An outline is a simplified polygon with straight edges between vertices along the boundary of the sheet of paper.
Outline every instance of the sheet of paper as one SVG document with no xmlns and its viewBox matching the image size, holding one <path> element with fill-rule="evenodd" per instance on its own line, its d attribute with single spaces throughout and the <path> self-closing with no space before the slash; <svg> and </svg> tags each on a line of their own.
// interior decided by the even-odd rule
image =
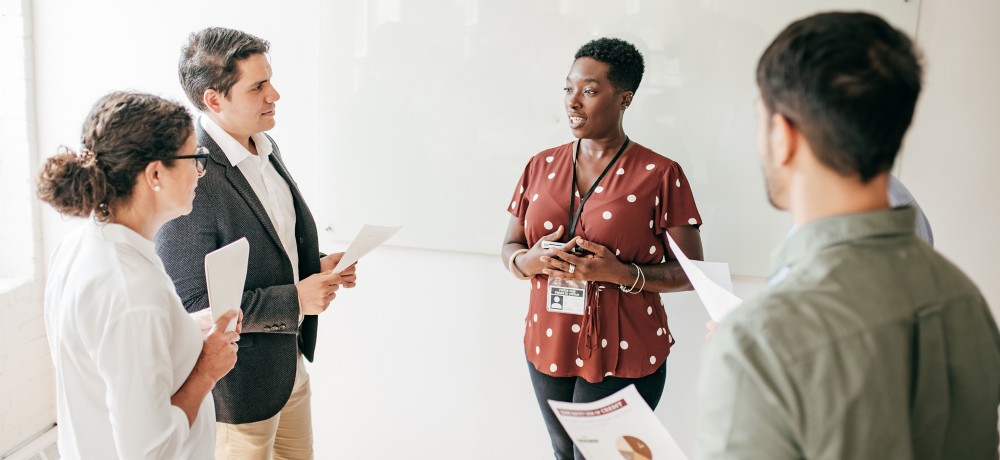
<svg viewBox="0 0 1000 460">
<path fill-rule="evenodd" d="M 249 244 L 245 237 L 233 242 L 206 255 L 205 260 L 205 273 L 209 304 L 212 311 L 213 320 L 217 321 L 225 312 L 232 310 L 238 310 L 241 306 L 248 264 L 249 252 Z M 237 318 L 234 318 L 227 326 L 226 331 L 232 331 L 236 329 Z"/>
<path fill-rule="evenodd" d="M 339 273 L 357 261 L 363 256 L 386 241 L 398 232 L 403 227 L 399 226 L 377 226 L 365 224 L 351 243 L 345 252 L 344 256 L 333 270 L 334 273 Z"/>
<path fill-rule="evenodd" d="M 734 309 L 742 303 L 742 299 L 733 294 L 732 281 L 727 263 L 717 262 L 706 262 L 690 260 L 677 245 L 667 232 L 668 243 L 674 255 L 687 275 L 698 296 L 702 301 L 713 321 L 719 322 Z"/>
<path fill-rule="evenodd" d="M 588 460 L 620 460 L 624 459 L 641 460 L 686 460 L 687 457 L 632 384 L 613 395 L 592 403 L 579 403 L 548 401 L 559 420 L 577 447 Z"/>
</svg>

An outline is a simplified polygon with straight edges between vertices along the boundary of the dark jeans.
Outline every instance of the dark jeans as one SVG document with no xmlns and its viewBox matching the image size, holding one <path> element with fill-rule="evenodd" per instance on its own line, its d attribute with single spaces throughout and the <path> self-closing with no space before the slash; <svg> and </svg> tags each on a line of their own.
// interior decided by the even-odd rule
<svg viewBox="0 0 1000 460">
<path fill-rule="evenodd" d="M 528 362 L 529 372 L 537 400 L 550 436 L 556 460 L 582 460 L 583 458 L 558 420 L 547 401 L 552 400 L 570 402 L 592 402 L 606 397 L 626 387 L 630 384 L 634 384 L 639 393 L 650 407 L 655 409 L 661 397 L 665 385 L 666 369 L 665 363 L 648 376 L 632 379 L 628 378 L 608 377 L 598 383 L 590 383 L 580 377 L 552 377 L 537 371 L 532 364 Z"/>
</svg>

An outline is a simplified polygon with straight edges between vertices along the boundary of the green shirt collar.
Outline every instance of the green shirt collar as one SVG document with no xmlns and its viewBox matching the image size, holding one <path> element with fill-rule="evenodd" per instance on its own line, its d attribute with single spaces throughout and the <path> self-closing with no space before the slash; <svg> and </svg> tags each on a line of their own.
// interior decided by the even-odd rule
<svg viewBox="0 0 1000 460">
<path fill-rule="evenodd" d="M 816 220 L 795 231 L 772 255 L 772 273 L 797 262 L 826 248 L 854 240 L 876 237 L 893 236 L 915 234 L 915 210 L 911 207 L 905 206 L 897 208 L 877 211 L 839 215 Z"/>
</svg>

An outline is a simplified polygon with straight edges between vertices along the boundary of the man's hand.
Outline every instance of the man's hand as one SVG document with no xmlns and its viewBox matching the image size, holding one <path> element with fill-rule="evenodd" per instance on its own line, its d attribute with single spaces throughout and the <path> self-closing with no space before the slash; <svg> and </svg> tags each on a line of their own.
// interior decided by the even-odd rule
<svg viewBox="0 0 1000 460">
<path fill-rule="evenodd" d="M 340 275 L 327 272 L 320 272 L 312 275 L 300 281 L 295 285 L 297 289 L 301 315 L 318 315 L 327 309 L 330 303 L 336 296 L 336 292 L 339 288 L 343 278 Z"/>
<path fill-rule="evenodd" d="M 340 284 L 346 288 L 352 288 L 356 286 L 356 269 L 357 263 L 355 263 L 341 271 L 339 274 L 341 278 Z M 345 253 L 341 252 L 328 255 L 320 259 L 321 265 L 321 272 L 327 273 L 332 271 L 337 265 L 343 257 Z"/>
<path fill-rule="evenodd" d="M 718 324 L 717 322 L 710 320 L 706 322 L 706 326 L 707 332 L 705 336 L 706 341 L 710 341 L 714 335 L 714 331 Z"/>
</svg>

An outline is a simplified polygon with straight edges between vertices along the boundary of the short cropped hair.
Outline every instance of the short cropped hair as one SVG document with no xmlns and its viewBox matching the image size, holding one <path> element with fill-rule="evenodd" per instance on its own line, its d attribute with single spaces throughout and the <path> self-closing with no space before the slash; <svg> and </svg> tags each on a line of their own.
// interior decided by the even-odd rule
<svg viewBox="0 0 1000 460">
<path fill-rule="evenodd" d="M 589 57 L 608 65 L 608 78 L 617 91 L 627 91 L 636 92 L 644 73 L 644 60 L 642 55 L 631 43 L 615 38 L 599 38 L 584 44 L 576 53 L 574 59 L 579 59 L 583 57 Z"/>
<path fill-rule="evenodd" d="M 818 14 L 794 22 L 781 32 L 759 59 L 756 77 L 762 100 L 770 114 L 780 113 L 805 136 L 820 162 L 843 176 L 857 175 L 865 183 L 892 167 L 904 135 L 910 124 L 921 88 L 922 70 L 918 52 L 909 38 L 879 17 L 865 13 L 834 12 Z"/>
<path fill-rule="evenodd" d="M 178 67 L 178 75 L 182 86 L 189 100 L 200 110 L 208 110 L 203 101 L 203 93 L 209 89 L 215 89 L 228 98 L 231 90 L 240 77 L 238 66 L 239 62 L 257 54 L 266 54 L 269 49 L 269 42 L 244 32 L 232 29 L 212 27 L 191 34 L 186 45 L 182 49 Z"/>
</svg>

